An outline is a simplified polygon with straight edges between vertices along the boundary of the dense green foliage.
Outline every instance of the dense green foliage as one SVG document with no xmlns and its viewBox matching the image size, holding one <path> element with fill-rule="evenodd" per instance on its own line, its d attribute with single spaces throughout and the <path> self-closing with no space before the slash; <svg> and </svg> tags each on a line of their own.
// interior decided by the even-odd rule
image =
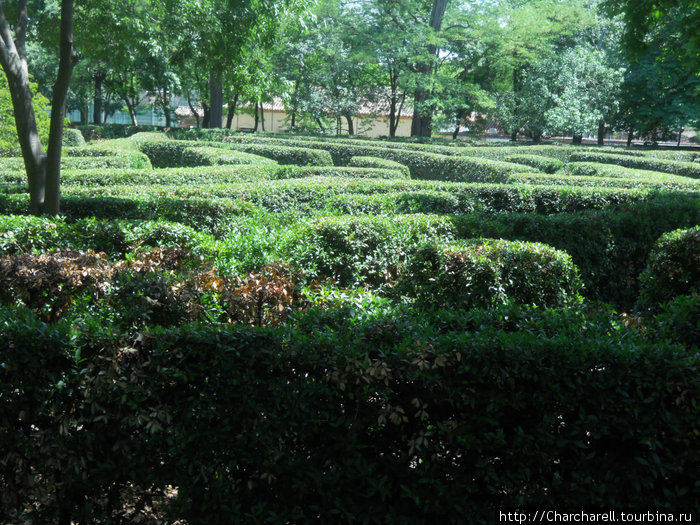
<svg viewBox="0 0 700 525">
<path fill-rule="evenodd" d="M 327 521 L 424 523 L 430 521 L 492 523 L 501 509 L 545 505 L 554 497 L 561 505 L 624 508 L 653 504 L 658 508 L 697 512 L 697 380 L 699 183 L 695 178 L 623 166 L 632 159 L 649 166 L 694 166 L 693 157 L 643 150 L 590 150 L 567 146 L 469 147 L 321 138 L 244 135 L 193 131 L 176 140 L 152 131 L 65 149 L 61 218 L 29 218 L 24 177 L 13 159 L 3 159 L 0 181 L 0 336 L 5 343 L 0 350 L 0 446 L 5 454 L 1 479 L 0 520 L 115 522 L 142 506 L 165 521 L 218 521 L 223 507 L 235 522 Z M 574 161 L 589 154 L 606 163 Z M 136 167 L 108 168 L 110 161 Z"/>
<path fill-rule="evenodd" d="M 461 246 L 451 246 L 447 248 L 431 245 L 423 247 L 414 254 L 402 270 L 396 291 L 416 298 L 416 307 L 459 308 L 493 308 L 505 303 L 529 304 L 546 308 L 559 308 L 568 306 L 580 299 L 582 285 L 577 269 L 567 254 L 541 244 L 506 241 L 480 241 Z"/>
<path fill-rule="evenodd" d="M 227 519 L 273 522 L 320 519 L 375 522 L 377 516 L 406 524 L 438 519 L 449 522 L 493 523 L 501 509 L 545 505 L 553 498 L 562 505 L 697 512 L 698 496 L 694 473 L 698 463 L 698 360 L 677 345 L 650 343 L 604 314 L 515 308 L 416 316 L 406 309 L 359 303 L 310 311 L 287 330 L 220 329 L 198 325 L 148 330 L 127 341 L 92 315 L 48 326 L 24 309 L 3 307 L 0 311 L 3 404 L 0 413 L 2 427 L 16 430 L 1 435 L 6 467 L 19 474 L 6 482 L 3 492 L 4 517 L 29 501 L 39 504 L 29 512 L 44 522 L 61 513 L 76 519 L 106 519 L 124 514 L 127 505 L 152 500 L 169 519 L 217 520 L 221 508 L 227 507 Z M 178 487 L 177 497 L 163 495 L 168 486 Z"/>
<path fill-rule="evenodd" d="M 650 255 L 648 265 L 640 277 L 641 285 L 640 304 L 642 308 L 656 308 L 660 304 L 665 303 L 681 295 L 697 295 L 700 291 L 700 225 L 690 229 L 673 231 L 665 234 L 659 239 Z"/>
</svg>

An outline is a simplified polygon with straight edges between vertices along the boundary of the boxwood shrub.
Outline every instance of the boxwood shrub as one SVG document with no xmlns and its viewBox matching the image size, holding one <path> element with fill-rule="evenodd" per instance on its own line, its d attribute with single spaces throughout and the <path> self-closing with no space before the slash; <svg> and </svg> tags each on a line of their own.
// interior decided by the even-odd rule
<svg viewBox="0 0 700 525">
<path fill-rule="evenodd" d="M 650 254 L 647 266 L 640 278 L 641 286 L 638 306 L 643 309 L 657 310 L 660 303 L 665 303 L 678 296 L 696 294 L 700 292 L 700 225 L 687 229 L 680 229 L 666 233 L 660 237 Z"/>
<path fill-rule="evenodd" d="M 548 308 L 569 306 L 579 301 L 583 286 L 578 270 L 568 254 L 538 243 L 487 240 L 473 242 L 466 245 L 443 246 L 431 244 L 416 251 L 401 270 L 401 276 L 396 287 L 397 292 L 415 298 L 417 307 L 448 308 L 491 308 L 507 302 L 533 305 Z"/>
<path fill-rule="evenodd" d="M 62 143 L 64 147 L 81 147 L 87 145 L 84 137 L 80 130 L 72 128 L 65 128 L 63 132 Z"/>
</svg>

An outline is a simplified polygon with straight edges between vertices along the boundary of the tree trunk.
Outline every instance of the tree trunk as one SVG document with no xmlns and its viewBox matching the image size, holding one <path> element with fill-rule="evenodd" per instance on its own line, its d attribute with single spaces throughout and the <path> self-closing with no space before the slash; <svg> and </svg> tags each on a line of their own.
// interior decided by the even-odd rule
<svg viewBox="0 0 700 525">
<path fill-rule="evenodd" d="M 577 145 L 583 144 L 582 143 L 582 134 L 574 134 L 572 140 L 572 144 Z"/>
<path fill-rule="evenodd" d="M 103 86 L 106 75 L 100 67 L 94 72 L 94 85 L 93 112 L 93 124 L 98 125 L 102 124 L 103 100 Z"/>
<path fill-rule="evenodd" d="M 605 137 L 606 128 L 605 124 L 603 120 L 600 120 L 598 126 L 597 143 L 599 146 L 603 146 Z"/>
<path fill-rule="evenodd" d="M 428 137 L 432 136 L 432 116 L 433 108 L 427 103 L 431 96 L 430 90 L 423 88 L 417 88 L 414 97 L 414 115 L 411 128 L 411 136 Z M 434 0 L 433 3 L 429 26 L 436 32 L 440 31 L 447 4 L 447 0 Z M 433 44 L 428 45 L 429 61 L 420 65 L 417 69 L 417 73 L 428 74 L 432 73 L 435 60 L 438 53 L 438 48 Z"/>
<path fill-rule="evenodd" d="M 265 123 L 264 106 L 262 102 L 260 102 L 259 106 L 260 112 L 260 116 L 261 128 L 262 132 L 265 132 Z"/>
<path fill-rule="evenodd" d="M 516 123 L 518 119 L 519 107 L 519 102 L 517 94 L 519 85 L 518 82 L 519 79 L 518 74 L 518 68 L 514 66 L 513 75 L 513 92 L 514 98 L 513 119 Z M 514 142 L 517 140 L 518 129 L 518 125 L 514 123 L 514 127 L 511 131 L 511 141 Z"/>
<path fill-rule="evenodd" d="M 461 128 L 461 124 L 457 122 L 455 131 L 453 133 L 452 138 L 453 140 L 457 140 L 459 132 L 460 132 Z"/>
<path fill-rule="evenodd" d="M 395 124 L 396 118 L 396 106 L 397 102 L 396 98 L 392 96 L 390 100 L 389 123 L 389 138 L 395 138 L 395 132 L 396 128 Z"/>
<path fill-rule="evenodd" d="M 390 130 L 391 136 L 391 137 L 395 137 L 396 136 L 396 132 L 400 123 L 400 120 L 403 107 L 406 98 L 406 94 L 404 93 L 401 97 L 401 101 L 395 116 L 395 120 L 393 130 Z"/>
<path fill-rule="evenodd" d="M 629 130 L 628 129 L 627 143 L 627 147 L 629 147 L 632 145 L 633 135 L 633 130 L 631 126 Z"/>
<path fill-rule="evenodd" d="M 348 124 L 348 133 L 351 137 L 355 134 L 354 125 L 352 118 L 352 115 L 346 113 L 345 117 Z"/>
<path fill-rule="evenodd" d="M 210 89 L 210 107 L 209 128 L 221 128 L 223 119 L 223 91 L 220 77 L 212 71 L 210 75 L 209 85 Z"/>
<path fill-rule="evenodd" d="M 189 108 L 196 120 L 196 125 L 198 129 L 200 126 L 200 118 L 199 114 L 194 107 L 191 101 L 191 95 L 189 91 L 187 93 L 187 100 Z"/>
<path fill-rule="evenodd" d="M 164 87 L 162 91 L 162 98 L 161 96 L 162 108 L 165 119 L 165 126 L 170 129 L 172 122 L 170 107 L 169 102 L 170 104 L 168 89 L 167 87 Z"/>
<path fill-rule="evenodd" d="M 127 108 L 133 127 L 138 125 L 137 121 L 135 104 L 134 104 L 132 100 L 129 99 L 129 97 L 124 97 L 123 99 Z"/>
<path fill-rule="evenodd" d="M 228 106 L 227 119 L 226 128 L 231 129 L 234 116 L 235 116 L 235 112 L 239 96 L 237 93 L 234 97 L 233 101 L 229 101 Z"/>
<path fill-rule="evenodd" d="M 295 128 L 296 116 L 296 111 L 294 108 L 291 115 L 291 128 L 292 130 Z"/>
<path fill-rule="evenodd" d="M 28 179 L 31 212 L 36 215 L 46 213 L 54 216 L 59 210 L 59 201 L 60 165 L 66 98 L 73 67 L 77 59 L 73 51 L 72 19 L 73 15 L 73 0 L 62 0 L 59 44 L 60 56 L 58 73 L 52 96 L 52 109 L 48 147 L 49 157 L 44 153 L 38 133 L 29 82 L 26 53 L 27 1 L 21 0 L 17 8 L 18 21 L 14 29 L 14 36 L 7 23 L 3 7 L 0 2 L 0 63 L 7 77 L 12 100 L 19 145 L 22 152 Z"/>
<path fill-rule="evenodd" d="M 210 124 L 210 107 L 207 103 L 203 102 L 202 103 L 203 114 L 202 121 L 202 128 L 208 128 L 210 127 L 209 122 Z"/>
<path fill-rule="evenodd" d="M 60 52 L 59 65 L 56 82 L 53 89 L 52 104 L 46 173 L 46 192 L 43 213 L 50 215 L 57 215 L 60 209 L 60 179 L 62 144 L 62 138 L 65 119 L 66 101 L 72 75 L 73 68 L 78 59 L 74 49 L 73 34 L 73 0 L 63 0 L 61 8 L 60 37 L 59 48 Z"/>
<path fill-rule="evenodd" d="M 681 143 L 682 136 L 683 130 L 684 129 L 680 129 L 678 133 L 677 147 L 680 147 Z"/>
<path fill-rule="evenodd" d="M 258 103 L 256 100 L 254 108 L 254 127 L 253 131 L 256 132 L 258 131 L 259 123 Z"/>
<path fill-rule="evenodd" d="M 316 117 L 316 121 L 319 126 L 321 130 L 321 132 L 325 134 L 326 131 L 319 117 Z"/>
</svg>

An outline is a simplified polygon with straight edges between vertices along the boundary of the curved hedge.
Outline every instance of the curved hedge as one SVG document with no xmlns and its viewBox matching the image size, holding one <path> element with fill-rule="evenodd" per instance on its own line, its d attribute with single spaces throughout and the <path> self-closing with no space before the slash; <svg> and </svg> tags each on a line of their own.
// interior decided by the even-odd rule
<svg viewBox="0 0 700 525">
<path fill-rule="evenodd" d="M 700 178 L 700 164 L 655 158 L 651 158 L 625 155 L 619 155 L 591 152 L 580 152 L 571 156 L 570 160 L 573 162 L 589 162 L 611 164 L 631 168 L 668 173 L 697 179 Z"/>
<path fill-rule="evenodd" d="M 187 147 L 182 152 L 181 157 L 180 166 L 200 166 L 223 165 L 239 165 L 262 164 L 269 164 L 276 165 L 277 163 L 270 159 L 256 155 L 239 151 L 235 151 L 212 147 Z"/>
<path fill-rule="evenodd" d="M 633 168 L 628 168 L 611 164 L 588 162 L 572 162 L 566 166 L 565 171 L 574 175 L 592 176 L 601 177 L 612 179 L 622 178 L 631 179 L 636 179 L 641 182 L 655 182 L 670 185 L 684 185 L 688 187 L 700 188 L 700 181 L 686 177 L 655 171 L 645 170 Z"/>
<path fill-rule="evenodd" d="M 504 158 L 505 161 L 513 163 L 526 165 L 534 168 L 540 172 L 550 174 L 557 172 L 565 166 L 564 162 L 559 160 L 536 155 L 517 154 L 513 155 L 509 155 Z"/>
<path fill-rule="evenodd" d="M 63 132 L 62 143 L 63 147 L 81 147 L 87 145 L 84 137 L 80 130 L 71 128 L 65 128 Z"/>
<path fill-rule="evenodd" d="M 583 286 L 578 270 L 567 253 L 537 243 L 486 240 L 475 242 L 465 246 L 450 246 L 428 245 L 417 251 L 408 261 L 403 269 L 396 288 L 398 292 L 416 298 L 416 306 L 438 308 L 492 308 L 500 304 L 511 302 L 549 308 L 569 306 L 579 301 Z"/>
<path fill-rule="evenodd" d="M 388 169 L 400 171 L 402 173 L 407 177 L 410 176 L 410 171 L 408 167 L 397 162 L 376 157 L 366 156 L 355 156 L 350 159 L 348 166 L 353 167 L 360 167 L 371 168 Z"/>
<path fill-rule="evenodd" d="M 696 294 L 700 292 L 700 226 L 688 229 L 680 229 L 666 233 L 660 237 L 650 254 L 647 266 L 640 276 L 641 287 L 638 306 L 643 309 L 658 310 L 660 303 L 668 302 L 678 296 Z"/>
</svg>

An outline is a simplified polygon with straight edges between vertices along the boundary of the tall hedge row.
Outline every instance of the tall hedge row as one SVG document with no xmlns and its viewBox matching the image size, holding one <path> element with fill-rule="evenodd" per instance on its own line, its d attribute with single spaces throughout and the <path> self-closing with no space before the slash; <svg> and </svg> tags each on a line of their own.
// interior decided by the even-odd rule
<svg viewBox="0 0 700 525">
<path fill-rule="evenodd" d="M 0 380 L 1 520 L 51 523 L 120 521 L 143 517 L 146 506 L 167 521 L 263 523 L 341 522 L 358 523 L 495 523 L 503 511 L 551 508 L 700 512 L 697 478 L 700 463 L 698 358 L 679 346 L 649 342 L 603 315 L 584 316 L 580 311 L 500 310 L 494 313 L 456 311 L 417 315 L 393 307 L 360 312 L 352 307 L 308 314 L 286 330 L 185 326 L 172 330 L 152 329 L 127 338 L 95 319 L 47 326 L 22 309 L 4 307 L 0 309 Z"/>
</svg>

